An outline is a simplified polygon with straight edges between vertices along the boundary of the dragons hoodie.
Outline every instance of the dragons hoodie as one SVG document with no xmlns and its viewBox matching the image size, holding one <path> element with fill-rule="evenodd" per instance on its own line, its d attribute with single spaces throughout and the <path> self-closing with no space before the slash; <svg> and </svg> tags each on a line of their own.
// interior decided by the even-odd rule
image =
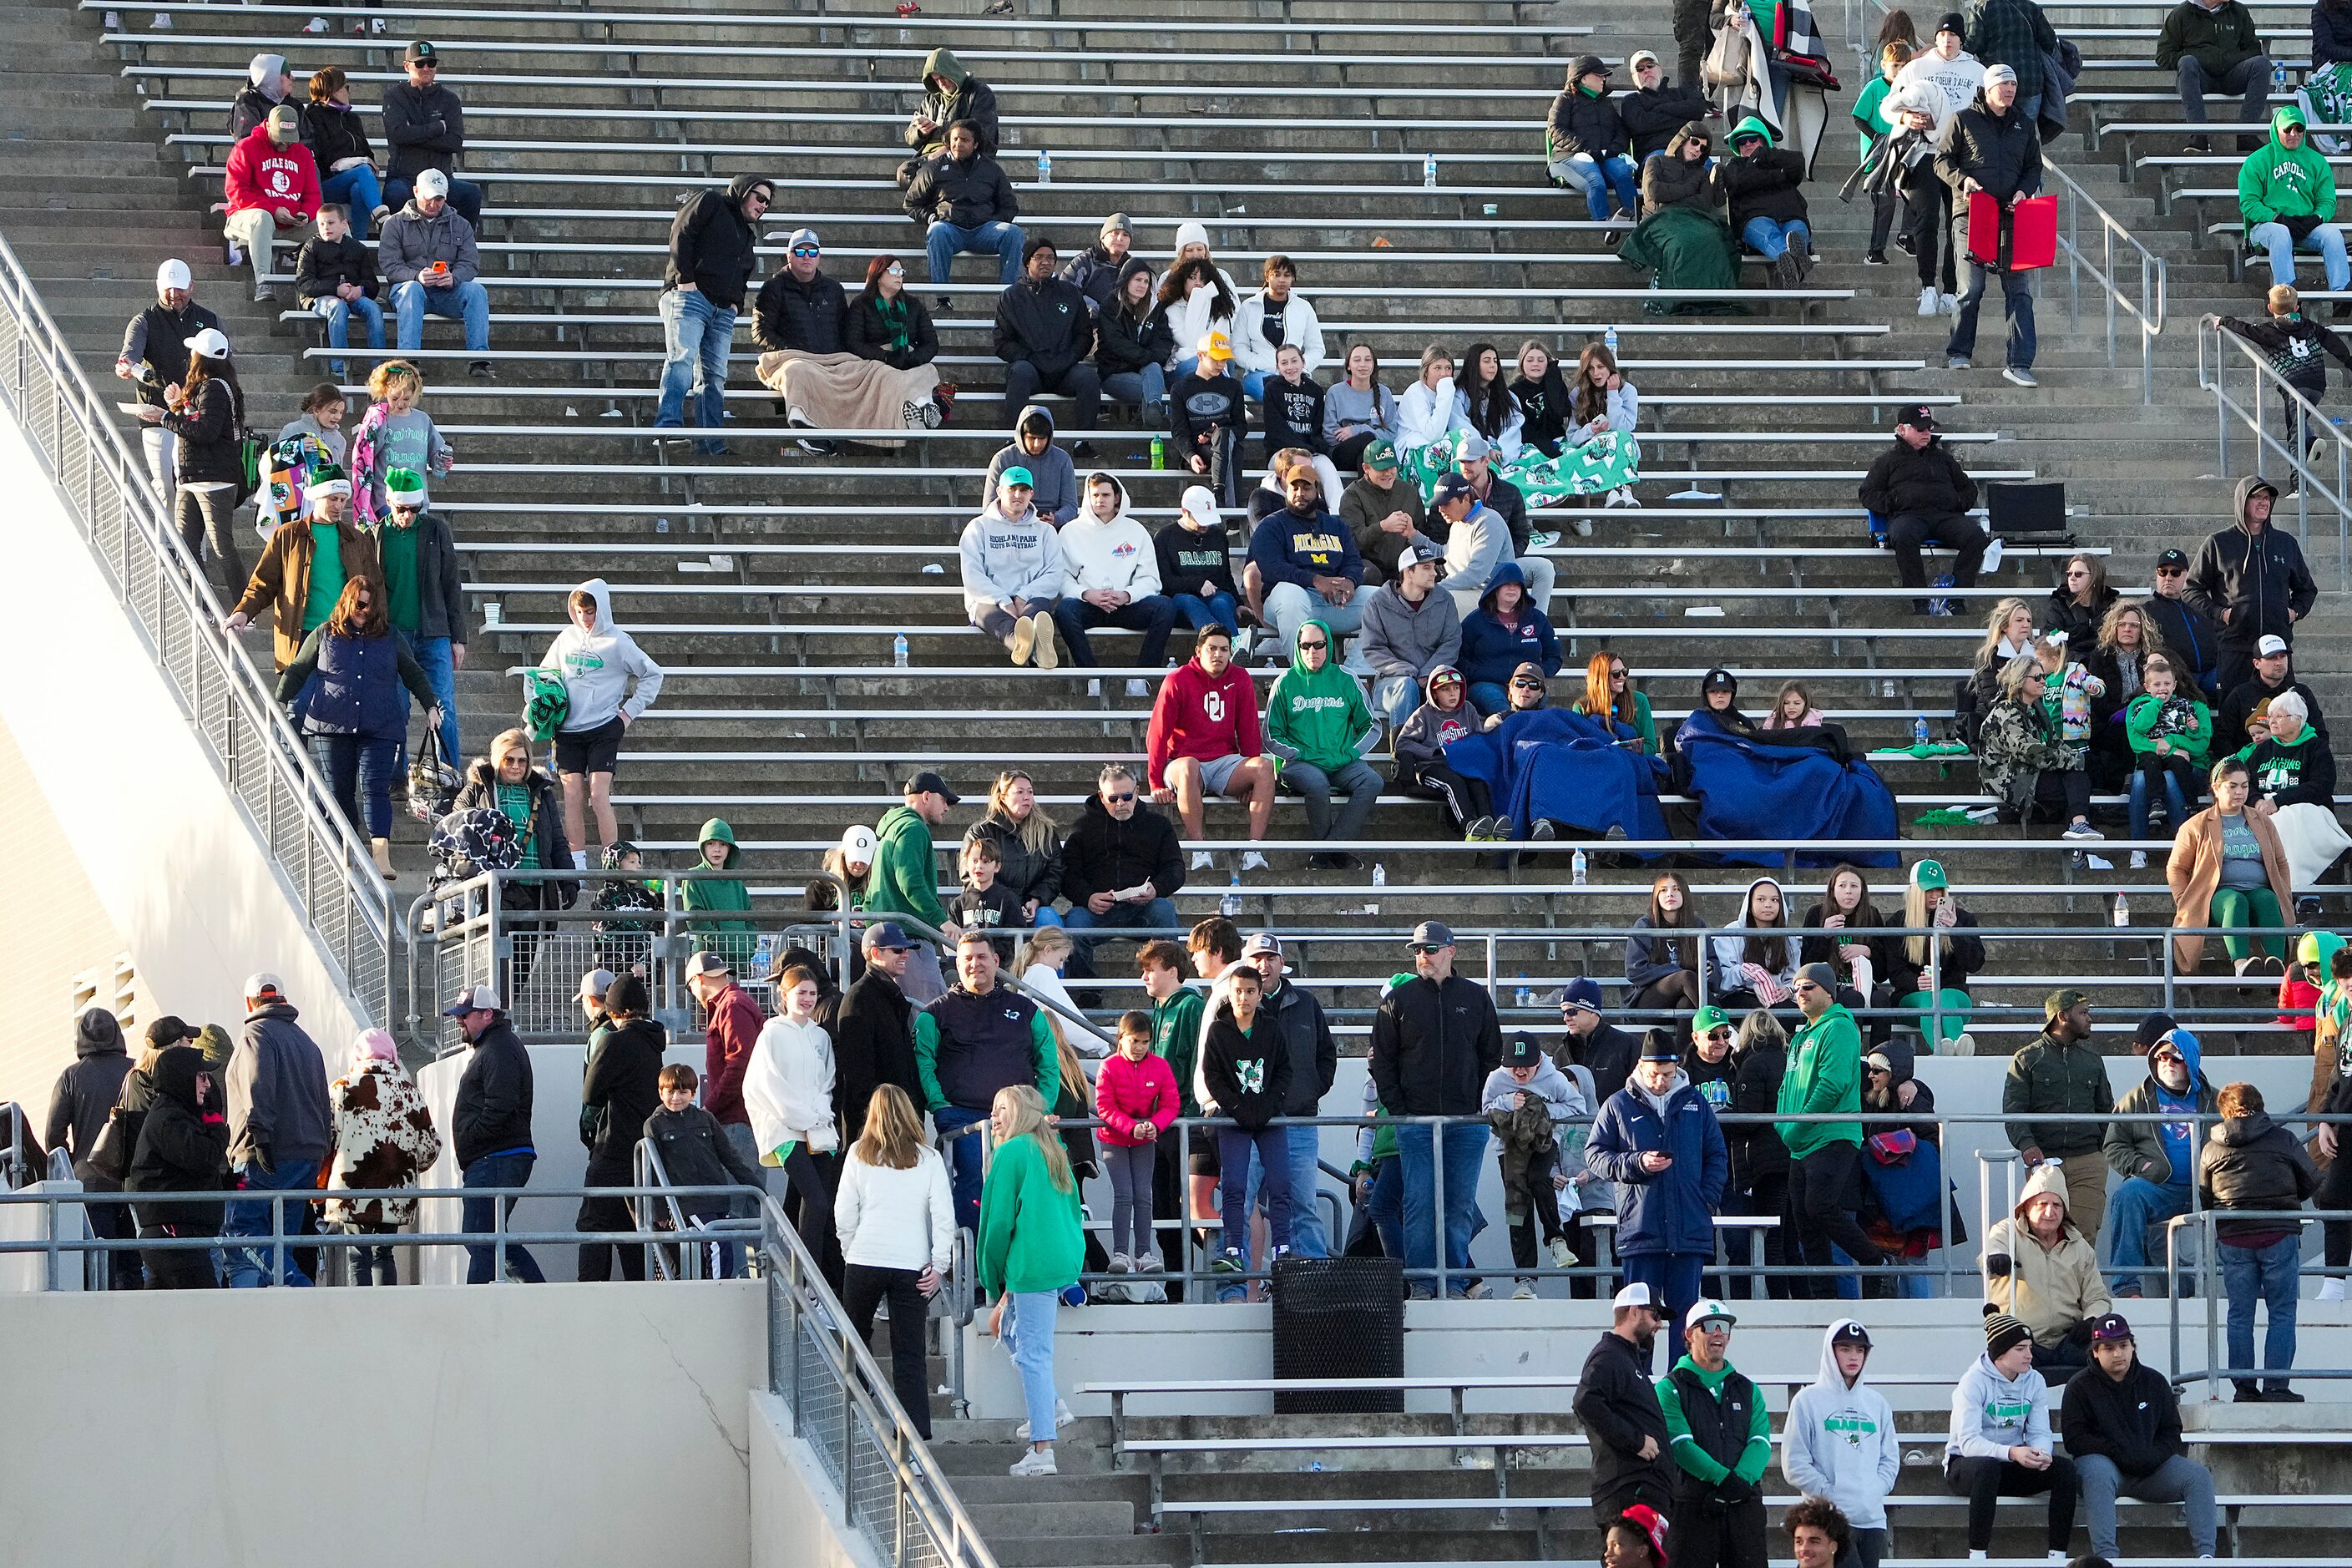
<svg viewBox="0 0 2352 1568">
<path fill-rule="evenodd" d="M 1801 1493 L 1826 1498 L 1836 1504 L 1856 1529 L 1885 1530 L 1888 1524 L 1884 1501 L 1897 1481 L 1901 1459 L 1892 1408 L 1886 1398 L 1866 1384 L 1866 1364 L 1849 1385 L 1837 1366 L 1834 1338 L 1853 1319 L 1834 1321 L 1824 1332 L 1819 1378 L 1793 1397 L 1784 1426 L 1782 1467 L 1789 1482 Z"/>
<path fill-rule="evenodd" d="M 1355 678 L 1332 662 L 1339 640 L 1327 622 L 1311 618 L 1301 625 L 1298 637 L 1312 629 L 1320 633 L 1328 647 L 1322 668 L 1310 671 L 1296 650 L 1289 668 L 1277 679 L 1268 698 L 1264 731 L 1266 748 L 1285 762 L 1302 763 L 1331 773 L 1357 760 L 1375 743 L 1381 732 Z"/>
<path fill-rule="evenodd" d="M 1960 1458 L 2008 1458 L 2010 1448 L 2022 1445 L 2048 1454 L 2054 1447 L 2046 1408 L 2048 1386 L 2040 1371 L 2030 1367 L 2015 1380 L 2006 1378 L 1993 1365 L 1990 1356 L 1980 1352 L 1976 1363 L 1963 1373 L 1952 1395 L 1949 1434 L 1946 1450 L 1947 1463 Z"/>
<path fill-rule="evenodd" d="M 581 583 L 577 591 L 588 592 L 596 605 L 592 630 L 585 632 L 571 623 L 553 639 L 539 668 L 557 672 L 563 681 L 570 709 L 562 731 L 575 734 L 599 728 L 625 712 L 632 721 L 642 716 L 657 696 L 665 678 L 661 667 L 644 653 L 627 633 L 616 629 L 611 613 L 609 586 L 601 577 Z M 565 615 L 569 616 L 569 595 L 565 596 Z"/>
</svg>

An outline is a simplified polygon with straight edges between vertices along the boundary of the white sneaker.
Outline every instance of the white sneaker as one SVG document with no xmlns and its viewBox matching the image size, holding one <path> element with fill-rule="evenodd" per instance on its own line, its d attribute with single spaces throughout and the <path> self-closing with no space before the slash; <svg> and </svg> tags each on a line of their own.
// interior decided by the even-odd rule
<svg viewBox="0 0 2352 1568">
<path fill-rule="evenodd" d="M 1055 1413 L 1055 1425 L 1057 1431 L 1072 1425 L 1076 1418 L 1065 1401 L 1057 1399 Z M 1024 1419 L 1016 1427 L 1015 1437 L 1024 1441 L 1033 1441 L 1029 1422 Z"/>
<path fill-rule="evenodd" d="M 1030 663 L 1036 639 L 1036 626 L 1033 617 L 1022 617 L 1015 621 L 1011 634 L 1010 649 L 1012 662 L 1017 667 Z"/>
<path fill-rule="evenodd" d="M 1560 535 L 1555 531 L 1538 531 L 1530 532 L 1529 541 L 1530 549 L 1538 551 L 1551 547 L 1559 543 Z"/>
<path fill-rule="evenodd" d="M 1123 1252 L 1114 1252 L 1110 1257 L 1108 1272 L 1122 1275 L 1131 1272 L 1133 1268 L 1133 1262 L 1129 1256 Z"/>
<path fill-rule="evenodd" d="M 1574 1261 L 1572 1253 L 1564 1238 L 1555 1238 L 1548 1244 L 1548 1255 L 1553 1267 L 1562 1268 L 1570 1268 Z"/>
<path fill-rule="evenodd" d="M 1130 678 L 1126 683 L 1125 693 L 1129 699 L 1150 699 L 1153 694 L 1150 682 L 1140 678 Z"/>
<path fill-rule="evenodd" d="M 1946 1054 L 1962 1057 L 1973 1057 L 1977 1051 L 1977 1043 L 1972 1034 L 1964 1031 L 1953 1038 Z"/>
<path fill-rule="evenodd" d="M 2134 870 L 2142 870 L 2147 867 L 2147 857 L 2145 851 L 2136 850 L 2131 852 L 2129 858 L 2129 868 Z"/>
<path fill-rule="evenodd" d="M 1009 1474 L 1017 1478 L 1034 1478 L 1054 1476 L 1058 1473 L 1053 1451 L 1049 1447 L 1043 1450 L 1033 1449 L 1009 1468 Z"/>
<path fill-rule="evenodd" d="M 1058 668 L 1058 653 L 1055 646 L 1054 623 L 1047 613 L 1041 611 L 1028 618 L 1034 628 L 1034 658 L 1036 668 L 1050 670 Z"/>
<path fill-rule="evenodd" d="M 1240 869 L 1245 871 L 1269 869 L 1269 863 L 1264 854 L 1253 848 L 1245 853 L 1240 864 Z"/>
<path fill-rule="evenodd" d="M 1246 656 L 1252 645 L 1253 628 L 1244 626 L 1240 628 L 1232 640 L 1234 658 L 1239 659 Z"/>
<path fill-rule="evenodd" d="M 305 34 L 314 36 L 325 34 L 329 29 L 329 25 L 324 17 L 314 16 L 305 25 L 302 30 Z"/>
<path fill-rule="evenodd" d="M 1189 868 L 1193 871 L 1213 870 L 1214 863 L 1213 851 L 1196 850 L 1192 853 Z"/>
<path fill-rule="evenodd" d="M 1643 505 L 1631 485 L 1622 488 L 1624 507 L 1639 510 Z"/>
<path fill-rule="evenodd" d="M 2347 1280 L 2341 1277 L 2334 1277 L 2323 1280 L 2317 1293 L 2317 1300 L 2325 1301 L 2341 1301 L 2347 1299 Z"/>
<path fill-rule="evenodd" d="M 2104 838 L 2104 835 L 2086 821 L 2077 821 L 2070 823 L 2062 835 L 2063 838 L 2080 840 L 2096 840 Z"/>
<path fill-rule="evenodd" d="M 1593 524 L 1589 516 L 1579 516 L 1575 521 L 1575 530 L 1580 537 L 1591 537 L 1593 531 Z"/>
<path fill-rule="evenodd" d="M 1512 1300 L 1523 1300 L 1538 1299 L 1534 1280 L 1523 1278 L 1517 1280 L 1511 1296 Z"/>
<path fill-rule="evenodd" d="M 1955 317 L 1958 314 L 1959 305 L 1958 295 L 1951 293 L 1945 293 L 1940 296 L 1940 309 L 1943 315 Z"/>
<path fill-rule="evenodd" d="M 1621 487 L 1608 491 L 1604 500 L 1604 510 L 1613 510 L 1627 504 L 1626 494 L 1623 489 Z"/>
<path fill-rule="evenodd" d="M 1937 290 L 1932 285 L 1923 287 L 1919 295 L 1916 314 L 1921 317 L 1932 318 L 1938 313 L 1939 297 Z"/>
</svg>

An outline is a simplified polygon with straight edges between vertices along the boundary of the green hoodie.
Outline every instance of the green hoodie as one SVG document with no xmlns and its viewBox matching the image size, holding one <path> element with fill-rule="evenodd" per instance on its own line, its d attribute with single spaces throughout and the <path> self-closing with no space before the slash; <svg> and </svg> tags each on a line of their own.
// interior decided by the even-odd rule
<svg viewBox="0 0 2352 1568">
<path fill-rule="evenodd" d="M 1710 1487 L 1719 1485 L 1727 1476 L 1735 1474 L 1751 1488 L 1760 1480 L 1770 1459 L 1772 1447 L 1769 1413 L 1760 1393 L 1751 1400 L 1749 1435 L 1736 1466 L 1727 1469 L 1694 1439 L 1679 1386 L 1671 1375 L 1655 1383 L 1658 1400 L 1670 1435 L 1670 1453 L 1680 1468 Z M 1720 1398 L 1721 1389 L 1736 1370 L 1727 1362 L 1722 1369 L 1709 1373 L 1686 1353 L 1676 1361 L 1673 1371 L 1688 1371 L 1711 1394 Z"/>
<path fill-rule="evenodd" d="M 1776 145 L 1778 140 L 1768 124 L 1756 115 L 1750 114 L 1746 116 L 1733 127 L 1725 142 L 1738 155 L 1738 144 L 1744 138 L 1750 135 L 1760 137 L 1768 147 Z"/>
<path fill-rule="evenodd" d="M 2212 715 L 2207 705 L 2193 698 L 2159 699 L 2145 691 L 2133 699 L 2126 710 L 2125 721 L 2129 749 L 2136 754 L 2154 754 L 2159 734 L 2170 743 L 2167 755 L 2179 755 L 2201 773 L 2205 766 L 2213 736 Z M 2193 731 L 2176 728 L 2183 701 L 2195 717 L 2196 726 Z M 2168 700 L 2177 705 L 2159 726 Z"/>
<path fill-rule="evenodd" d="M 934 76 L 946 79 L 953 89 L 961 89 L 969 74 L 950 47 L 940 47 L 929 52 L 923 63 L 919 82 L 927 85 Z"/>
<path fill-rule="evenodd" d="M 1780 1085 L 1775 1110 L 1782 1114 L 1859 1114 L 1862 1048 L 1858 1026 L 1847 1007 L 1833 1002 L 1820 1016 L 1802 1025 L 1790 1040 L 1785 1074 Z M 1791 1159 L 1801 1159 L 1835 1142 L 1861 1143 L 1861 1125 L 1858 1121 L 1780 1121 L 1774 1124 Z"/>
<path fill-rule="evenodd" d="M 2311 744 L 2316 733 L 2307 721 L 2294 742 L 2289 742 L 2273 736 L 2265 742 L 2255 742 L 2243 754 L 2253 773 L 2252 784 L 2257 796 L 2273 795 L 2294 790 L 2305 783 L 2305 769 L 2314 752 Z"/>
<path fill-rule="evenodd" d="M 1322 668 L 1311 673 L 1295 649 L 1292 666 L 1276 680 L 1268 699 L 1264 733 L 1266 749 L 1283 761 L 1303 763 L 1330 773 L 1358 760 L 1378 738 L 1378 729 L 1357 679 L 1338 666 L 1339 638 L 1323 620 L 1308 619 L 1299 628 L 1299 637 L 1311 628 L 1320 633 L 1329 647 Z"/>
<path fill-rule="evenodd" d="M 870 874 L 866 912 L 878 915 L 906 914 L 936 927 L 944 925 L 948 917 L 937 896 L 938 877 L 932 837 L 929 825 L 913 808 L 901 805 L 886 812 L 877 828 L 877 847 Z"/>
<path fill-rule="evenodd" d="M 689 911 L 746 913 L 751 909 L 748 887 L 740 879 L 710 877 L 685 881 L 682 888 L 681 906 Z M 686 929 L 695 933 L 721 932 L 730 934 L 704 944 L 740 970 L 754 957 L 753 923 L 747 920 L 702 920 L 688 921 Z M 731 826 L 716 816 L 703 825 L 697 840 L 698 848 L 717 840 L 728 847 L 721 867 L 733 869 L 739 853 Z"/>
<path fill-rule="evenodd" d="M 2269 142 L 2244 161 L 2239 174 L 2238 190 L 2242 217 L 2249 227 L 2282 218 L 2309 216 L 2325 223 L 2334 221 L 2336 202 L 2336 182 L 2327 158 L 2308 145 L 2290 152 L 2280 140 L 2279 130 L 2287 124 L 2305 125 L 2305 118 L 2299 109 L 2290 104 L 2274 110 Z"/>
<path fill-rule="evenodd" d="M 1084 1232 L 1076 1181 L 1066 1189 L 1056 1186 L 1036 1136 L 1022 1136 L 999 1143 L 989 1162 L 982 1195 L 975 1251 L 982 1289 L 990 1295 L 1057 1291 L 1076 1282 L 1083 1263 Z"/>
</svg>

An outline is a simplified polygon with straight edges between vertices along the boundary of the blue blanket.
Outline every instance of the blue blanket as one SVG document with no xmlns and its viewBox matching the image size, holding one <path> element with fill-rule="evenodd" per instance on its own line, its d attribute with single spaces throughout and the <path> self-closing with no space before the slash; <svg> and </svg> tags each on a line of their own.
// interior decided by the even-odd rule
<svg viewBox="0 0 2352 1568">
<path fill-rule="evenodd" d="M 1459 773 L 1486 782 L 1498 811 L 1511 817 L 1517 837 L 1526 837 L 1533 822 L 1546 818 L 1598 836 L 1614 826 L 1634 839 L 1664 837 L 1665 826 L 1656 797 L 1664 769 L 1662 762 L 1614 742 L 1603 722 L 1566 710 L 1547 709 L 1509 714 L 1495 730 L 1466 735 L 1445 746 L 1447 763 Z"/>
<path fill-rule="evenodd" d="M 1867 763 L 1856 758 L 1843 763 L 1817 747 L 1772 744 L 1727 730 L 1709 714 L 1697 712 L 1683 722 L 1675 736 L 1690 768 L 1689 792 L 1697 805 L 1697 837 L 1726 839 L 1894 839 L 1899 835 L 1893 793 Z M 1864 867 L 1895 867 L 1900 859 L 1893 850 L 1848 855 L 1835 852 L 1797 855 L 1796 865 L 1811 868 L 1847 862 Z M 1784 857 L 1767 851 L 1726 851 L 1720 858 L 1730 864 L 1780 865 Z"/>
<path fill-rule="evenodd" d="M 1944 1194 L 1945 1184 L 1939 1147 L 1922 1141 L 1911 1154 L 1895 1165 L 1881 1164 L 1865 1151 L 1860 1163 L 1889 1226 L 1897 1231 L 1935 1230 L 1938 1223 L 1937 1206 Z"/>
</svg>

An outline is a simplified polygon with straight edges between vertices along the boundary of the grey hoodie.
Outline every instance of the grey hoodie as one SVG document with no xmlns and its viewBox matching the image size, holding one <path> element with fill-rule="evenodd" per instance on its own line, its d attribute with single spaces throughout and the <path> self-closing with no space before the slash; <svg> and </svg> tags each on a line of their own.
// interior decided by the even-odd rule
<svg viewBox="0 0 2352 1568">
<path fill-rule="evenodd" d="M 1888 1527 L 1884 1500 L 1896 1484 L 1902 1460 L 1892 1408 L 1885 1397 L 1866 1384 L 1866 1366 L 1849 1388 L 1836 1363 L 1833 1342 L 1838 1332 L 1853 1319 L 1839 1319 L 1824 1331 L 1819 1378 L 1794 1396 L 1784 1426 L 1782 1468 L 1789 1481 L 1800 1493 L 1825 1498 L 1837 1504 L 1854 1528 L 1882 1530 Z"/>
<path fill-rule="evenodd" d="M 1512 1096 L 1522 1090 L 1544 1101 L 1555 1122 L 1579 1119 L 1590 1114 L 1579 1089 L 1546 1057 L 1533 1079 L 1524 1086 L 1515 1080 L 1507 1068 L 1496 1068 L 1487 1077 L 1481 1090 L 1481 1110 L 1489 1111 L 1508 1109 Z"/>
<path fill-rule="evenodd" d="M 983 508 L 992 505 L 998 492 L 998 478 L 1006 468 L 1022 467 L 1030 470 L 1034 482 L 1033 504 L 1041 515 L 1064 523 L 1076 515 L 1085 500 L 1070 455 L 1050 439 L 1055 427 L 1051 411 L 1038 403 L 1024 407 L 1013 425 L 1016 437 L 995 454 L 987 471 L 982 502 Z M 1023 426 L 1034 418 L 1042 418 L 1050 436 L 1045 453 L 1034 457 L 1024 450 L 1017 435 Z"/>
<path fill-rule="evenodd" d="M 1433 584 L 1418 608 L 1407 602 L 1396 583 L 1391 581 L 1375 591 L 1363 609 L 1360 651 L 1371 666 L 1376 678 L 1408 677 L 1419 682 L 1438 667 L 1453 665 L 1459 656 L 1462 631 L 1460 612 L 1451 593 Z"/>
<path fill-rule="evenodd" d="M 452 279 L 459 284 L 477 279 L 479 270 L 477 239 L 472 225 L 446 201 L 439 215 L 426 216 L 414 196 L 399 212 L 385 219 L 378 237 L 379 264 L 384 279 L 393 285 L 417 280 L 423 270 L 436 260 L 447 262 Z"/>
<path fill-rule="evenodd" d="M 1015 598 L 1034 601 L 1056 599 L 1063 595 L 1068 575 L 1055 531 L 1042 519 L 1034 508 L 1020 519 L 1007 519 L 993 500 L 964 528 L 960 542 L 961 581 L 967 616 L 975 626 L 991 610 Z"/>
<path fill-rule="evenodd" d="M 257 1163 L 273 1168 L 288 1161 L 321 1160 L 334 1142 L 324 1061 L 319 1047 L 299 1024 L 297 1009 L 282 1001 L 263 1005 L 248 1015 L 241 1038 L 229 1059 L 226 1075 L 231 1167 Z"/>
<path fill-rule="evenodd" d="M 603 578 L 593 578 L 578 585 L 596 601 L 593 631 L 585 632 L 570 624 L 553 639 L 539 668 L 557 672 L 563 680 L 571 707 L 562 731 L 575 734 L 601 727 L 624 712 L 633 721 L 642 716 L 657 696 L 663 681 L 663 668 L 642 651 L 628 634 L 615 628 L 611 612 L 609 587 Z"/>
<path fill-rule="evenodd" d="M 1947 1458 L 2007 1458 L 2009 1448 L 2021 1445 L 2049 1453 L 2054 1445 L 2046 1407 L 2048 1386 L 2040 1372 L 2032 1368 L 2012 1381 L 1995 1369 L 1989 1356 L 1980 1352 L 1975 1363 L 1963 1373 L 1953 1393 Z"/>
</svg>

